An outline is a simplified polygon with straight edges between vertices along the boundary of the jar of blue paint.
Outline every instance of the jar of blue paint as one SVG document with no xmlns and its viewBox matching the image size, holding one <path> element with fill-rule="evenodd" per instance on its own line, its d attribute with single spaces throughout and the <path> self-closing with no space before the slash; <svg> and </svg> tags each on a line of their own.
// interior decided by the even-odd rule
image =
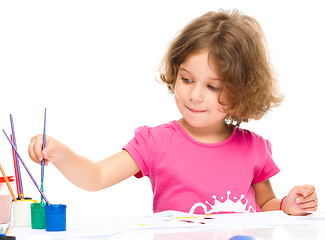
<svg viewBox="0 0 325 240">
<path fill-rule="evenodd" d="M 45 208 L 45 227 L 46 231 L 66 231 L 66 205 L 58 204 L 53 204 L 49 205 L 46 205 Z"/>
</svg>

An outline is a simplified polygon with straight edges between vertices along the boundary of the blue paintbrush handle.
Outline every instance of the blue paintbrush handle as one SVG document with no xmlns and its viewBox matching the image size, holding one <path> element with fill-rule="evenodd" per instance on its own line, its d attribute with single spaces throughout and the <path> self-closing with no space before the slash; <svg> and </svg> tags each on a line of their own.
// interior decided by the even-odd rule
<svg viewBox="0 0 325 240">
<path fill-rule="evenodd" d="M 46 137 L 45 133 L 46 127 L 46 107 L 45 109 L 44 118 L 44 122 L 43 137 L 43 142 L 42 151 L 45 147 Z M 41 181 L 43 184 L 44 176 L 44 165 L 45 161 L 43 158 L 42 162 L 41 173 Z"/>
</svg>

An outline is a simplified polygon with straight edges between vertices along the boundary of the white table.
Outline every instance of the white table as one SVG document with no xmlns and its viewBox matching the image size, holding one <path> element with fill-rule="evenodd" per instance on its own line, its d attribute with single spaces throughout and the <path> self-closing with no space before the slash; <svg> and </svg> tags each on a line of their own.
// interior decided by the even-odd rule
<svg viewBox="0 0 325 240">
<path fill-rule="evenodd" d="M 282 211 L 276 211 L 272 212 L 239 214 L 229 214 L 213 215 L 211 220 L 207 220 L 201 216 L 194 218 L 194 215 L 190 215 L 174 212 L 168 212 L 147 216 L 131 216 L 125 215 L 108 217 L 99 213 L 91 215 L 77 216 L 67 216 L 67 231 L 61 232 L 48 232 L 44 230 L 36 230 L 29 227 L 14 227 L 11 233 L 18 240 L 23 240 L 72 239 L 96 239 L 100 240 L 105 239 L 126 239 L 157 240 L 177 240 L 181 239 L 192 240 L 201 239 L 208 240 L 212 239 L 225 240 L 237 235 L 243 235 L 252 236 L 258 239 L 274 239 L 278 240 L 287 239 L 325 239 L 325 213 L 318 213 L 304 217 L 287 216 Z"/>
</svg>

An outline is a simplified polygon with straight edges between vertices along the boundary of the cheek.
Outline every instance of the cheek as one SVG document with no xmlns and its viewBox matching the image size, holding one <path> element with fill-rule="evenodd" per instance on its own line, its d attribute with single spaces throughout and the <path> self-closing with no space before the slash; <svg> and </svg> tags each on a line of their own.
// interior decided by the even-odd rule
<svg viewBox="0 0 325 240">
<path fill-rule="evenodd" d="M 180 99 L 181 94 L 179 90 L 180 89 L 179 86 L 178 81 L 176 81 L 174 89 L 174 94 L 176 102 L 177 101 L 181 100 Z"/>
<path fill-rule="evenodd" d="M 177 91 L 176 90 L 175 88 L 174 94 L 175 102 L 178 108 L 179 108 L 181 100 L 181 98 L 179 96 Z"/>
<path fill-rule="evenodd" d="M 176 105 L 178 109 L 178 110 L 182 112 L 182 110 L 184 103 L 184 99 L 182 94 L 182 90 L 181 92 L 179 87 L 177 87 L 177 83 L 175 86 L 174 93 L 174 97 Z"/>
<path fill-rule="evenodd" d="M 219 114 L 222 113 L 226 115 L 226 106 L 222 105 L 218 100 L 218 96 L 217 95 L 213 95 L 212 97 L 212 94 L 207 102 L 210 107 L 211 105 L 211 110 L 215 111 L 214 112 Z"/>
<path fill-rule="evenodd" d="M 227 102 L 222 99 L 221 100 L 221 104 L 218 100 L 218 108 L 220 112 L 227 114 L 227 111 L 229 107 L 227 106 Z"/>
</svg>

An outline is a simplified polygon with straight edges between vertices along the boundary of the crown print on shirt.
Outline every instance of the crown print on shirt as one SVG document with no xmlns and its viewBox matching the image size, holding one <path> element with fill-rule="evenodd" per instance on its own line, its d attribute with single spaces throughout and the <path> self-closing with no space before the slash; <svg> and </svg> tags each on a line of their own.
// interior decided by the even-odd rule
<svg viewBox="0 0 325 240">
<path fill-rule="evenodd" d="M 201 207 L 202 207 L 206 215 L 207 214 L 218 213 L 222 212 L 227 213 L 225 212 L 247 213 L 252 212 L 256 212 L 256 211 L 250 204 L 247 210 L 246 209 L 247 203 L 248 205 L 248 199 L 244 197 L 246 195 L 242 194 L 239 200 L 234 202 L 234 201 L 230 200 L 230 196 L 231 192 L 229 189 L 227 192 L 227 199 L 223 202 L 218 201 L 215 195 L 211 197 L 216 200 L 215 201 L 214 205 L 210 204 L 207 200 L 206 202 L 211 208 L 209 211 L 207 207 L 204 203 L 197 203 L 192 206 L 189 213 L 192 214 L 195 212 L 196 208 Z M 245 198 L 246 202 L 244 203 L 243 204 L 241 200 Z M 234 197 L 234 200 L 238 198 Z M 220 198 L 223 199 L 223 197 Z"/>
</svg>

